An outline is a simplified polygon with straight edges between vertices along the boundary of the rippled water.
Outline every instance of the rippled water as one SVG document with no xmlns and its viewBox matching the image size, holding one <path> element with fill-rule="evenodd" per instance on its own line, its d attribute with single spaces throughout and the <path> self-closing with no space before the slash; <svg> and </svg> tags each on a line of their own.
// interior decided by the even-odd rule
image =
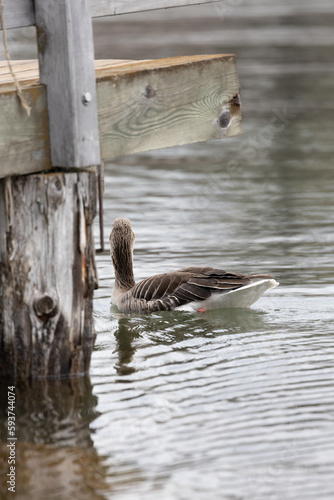
<svg viewBox="0 0 334 500">
<path fill-rule="evenodd" d="M 195 264 L 213 265 L 237 272 L 272 272 L 281 283 L 248 310 L 211 311 L 200 315 L 180 312 L 155 314 L 150 316 L 121 315 L 109 305 L 114 275 L 107 250 L 97 258 L 100 285 L 94 304 L 97 339 L 89 378 L 77 381 L 33 384 L 31 390 L 18 393 L 18 472 L 19 498 L 147 500 L 325 499 L 334 499 L 334 421 L 333 384 L 334 327 L 333 134 L 333 2 L 298 2 L 300 7 L 259 1 L 235 2 L 104 20 L 96 23 L 97 57 L 144 58 L 193 53 L 235 52 L 237 56 L 242 94 L 244 135 L 232 139 L 159 151 L 119 159 L 105 165 L 105 229 L 107 234 L 115 217 L 130 217 L 136 234 L 135 273 L 137 280 L 157 272 Z M 191 14 L 186 26 L 185 13 Z"/>
</svg>

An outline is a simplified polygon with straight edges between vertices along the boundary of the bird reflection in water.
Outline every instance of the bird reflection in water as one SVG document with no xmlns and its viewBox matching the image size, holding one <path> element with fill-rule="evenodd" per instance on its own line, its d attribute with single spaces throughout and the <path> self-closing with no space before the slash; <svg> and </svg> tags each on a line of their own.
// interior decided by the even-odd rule
<svg viewBox="0 0 334 500">
<path fill-rule="evenodd" d="M 202 315 L 179 311 L 162 312 L 148 315 L 122 315 L 114 312 L 114 316 L 118 317 L 118 327 L 114 333 L 116 340 L 116 350 L 118 359 L 115 365 L 116 372 L 120 376 L 130 375 L 142 369 L 142 365 L 134 361 L 135 354 L 138 348 L 150 345 L 161 346 L 161 352 L 165 352 L 163 346 L 169 345 L 173 349 L 180 352 L 180 344 L 192 338 L 210 338 L 223 336 L 226 347 L 238 340 L 239 336 L 250 331 L 260 331 L 265 330 L 269 334 L 275 332 L 275 328 L 270 322 L 266 320 L 267 314 L 260 310 L 256 310 L 240 308 L 209 311 Z M 127 381 L 122 378 L 122 382 Z"/>
<path fill-rule="evenodd" d="M 131 365 L 136 348 L 133 344 L 133 340 L 140 337 L 140 334 L 135 327 L 132 326 L 130 322 L 127 318 L 120 318 L 119 321 L 118 328 L 115 332 L 115 336 L 117 343 L 118 361 L 115 366 L 118 375 L 129 375 L 135 372 L 136 368 Z"/>
</svg>

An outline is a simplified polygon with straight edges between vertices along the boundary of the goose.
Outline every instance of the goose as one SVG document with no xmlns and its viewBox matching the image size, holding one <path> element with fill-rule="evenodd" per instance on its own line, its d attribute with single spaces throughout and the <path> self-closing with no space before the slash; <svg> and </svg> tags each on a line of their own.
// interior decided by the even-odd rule
<svg viewBox="0 0 334 500">
<path fill-rule="evenodd" d="M 115 281 L 112 296 L 112 302 L 123 313 L 150 313 L 160 311 L 183 310 L 203 312 L 210 309 L 217 309 L 225 307 L 248 307 L 260 298 L 266 290 L 276 287 L 278 283 L 272 275 L 268 274 L 247 275 L 239 274 L 209 267 L 189 267 L 166 273 L 155 275 L 136 283 L 134 278 L 133 265 L 133 249 L 135 237 L 129 218 L 116 218 L 109 237 L 111 257 L 115 273 Z"/>
</svg>

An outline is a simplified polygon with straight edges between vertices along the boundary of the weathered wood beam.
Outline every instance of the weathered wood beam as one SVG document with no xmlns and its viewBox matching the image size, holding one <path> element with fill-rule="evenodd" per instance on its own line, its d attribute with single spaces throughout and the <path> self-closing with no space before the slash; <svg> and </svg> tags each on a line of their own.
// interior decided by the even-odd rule
<svg viewBox="0 0 334 500">
<path fill-rule="evenodd" d="M 2 0 L 4 8 L 4 16 L 5 20 L 6 28 L 11 29 L 9 28 L 26 27 L 31 26 L 35 24 L 34 0 Z M 0 21 L 0 29 L 2 29 L 1 20 Z"/>
<path fill-rule="evenodd" d="M 102 158 L 106 159 L 131 153 L 195 142 L 232 136 L 241 133 L 241 110 L 237 98 L 239 87 L 235 56 L 231 55 L 209 55 L 207 56 L 191 56 L 145 61 L 116 61 L 108 60 L 95 62 L 97 88 L 98 114 Z M 4 64 L 0 65 L 0 114 L 7 119 L 0 121 L 0 177 L 39 171 L 50 168 L 49 147 L 45 87 L 39 84 L 37 61 L 23 61 L 14 64 L 14 68 L 24 90 L 24 94 L 33 111 L 29 119 L 20 105 L 9 74 Z"/>
<path fill-rule="evenodd" d="M 7 118 L 0 120 L 0 178 L 12 175 L 36 172 L 51 168 L 49 146 L 48 119 L 45 88 L 39 85 L 29 88 L 24 94 L 31 108 L 31 113 L 30 118 L 22 107 L 15 91 L 0 93 L 0 115 Z"/>
<path fill-rule="evenodd" d="M 94 53 L 92 23 L 87 0 L 74 1 L 70 0 L 57 1 L 53 0 L 35 0 L 35 8 L 40 74 L 40 82 L 47 86 L 47 99 L 51 162 L 52 166 L 71 167 L 86 167 L 101 164 L 96 99 L 96 88 L 94 66 Z"/>
<path fill-rule="evenodd" d="M 116 69 L 105 70 L 98 77 L 98 96 L 99 124 L 101 132 L 101 148 L 103 159 L 138 152 L 213 139 L 219 139 L 240 133 L 240 107 L 236 108 L 233 103 L 233 99 L 239 92 L 239 88 L 234 55 L 224 56 L 198 56 L 180 57 L 126 64 Z"/>
<path fill-rule="evenodd" d="M 90 0 L 90 2 L 92 17 L 97 17 L 122 14 L 129 13 L 133 13 L 143 11 L 154 10 L 177 7 L 217 2 L 218 0 L 119 0 L 116 2 L 113 0 Z"/>
<path fill-rule="evenodd" d="M 87 372 L 95 338 L 93 326 L 92 309 L 93 291 L 97 284 L 96 270 L 94 257 L 93 220 L 96 208 L 96 172 L 78 172 L 74 173 L 56 173 L 11 177 L 0 179 L 0 378 L 29 379 L 57 378 Z"/>
<path fill-rule="evenodd" d="M 97 17 L 152 10 L 209 3 L 213 3 L 221 0 L 118 0 L 116 3 L 115 0 L 90 0 L 91 17 Z M 35 21 L 34 4 L 33 0 L 3 0 L 4 6 L 6 28 L 13 28 L 35 25 Z M 52 0 L 55 6 L 59 4 L 59 0 Z M 0 30 L 2 28 L 0 21 Z M 75 3 L 80 4 L 77 1 Z"/>
</svg>

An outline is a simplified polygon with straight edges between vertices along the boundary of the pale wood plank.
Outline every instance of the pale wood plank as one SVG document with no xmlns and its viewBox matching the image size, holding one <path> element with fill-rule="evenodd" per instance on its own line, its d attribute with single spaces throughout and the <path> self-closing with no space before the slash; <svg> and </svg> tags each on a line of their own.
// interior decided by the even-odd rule
<svg viewBox="0 0 334 500">
<path fill-rule="evenodd" d="M 100 154 L 96 96 L 96 88 L 94 68 L 94 53 L 92 23 L 87 0 L 54 2 L 54 0 L 35 0 L 35 6 L 40 73 L 40 82 L 47 86 L 47 95 L 51 162 L 53 166 L 72 167 L 85 167 L 101 164 Z"/>
<path fill-rule="evenodd" d="M 97 17 L 122 14 L 127 13 L 132 13 L 150 10 L 155 10 L 168 8 L 217 2 L 221 0 L 116 0 L 89 0 L 91 13 L 92 17 Z M 33 4 L 33 0 L 3 0 L 5 9 L 5 20 L 7 28 L 13 28 L 30 26 L 35 25 L 35 17 Z M 52 8 L 58 4 L 53 0 L 53 4 Z M 0 30 L 2 28 L 0 22 Z"/>
<path fill-rule="evenodd" d="M 90 0 L 90 4 L 92 17 L 100 17 L 105 16 L 139 12 L 143 11 L 154 10 L 177 7 L 210 3 L 214 3 L 220 0 L 119 0 L 115 2 L 114 0 Z"/>
<path fill-rule="evenodd" d="M 22 61 L 13 61 L 13 66 L 15 74 L 20 83 L 21 88 L 35 85 L 40 83 L 38 63 L 37 60 L 26 60 Z M 9 70 L 8 65 L 6 61 L 0 61 L 0 92 L 4 92 L 11 91 L 15 90 L 15 87 L 12 76 Z"/>
<path fill-rule="evenodd" d="M 27 27 L 35 24 L 35 17 L 33 4 L 33 0 L 2 0 L 4 8 L 4 16 L 5 20 L 6 28 Z M 0 21 L 0 29 L 2 29 L 1 20 Z"/>
<path fill-rule="evenodd" d="M 40 84 L 40 78 L 38 60 L 16 60 L 12 62 L 13 69 L 22 88 L 29 87 Z M 0 61 L 0 92 L 13 91 L 15 90 L 14 82 L 6 61 Z M 109 69 L 114 66 L 119 67 L 124 64 L 132 62 L 128 60 L 98 60 L 94 62 L 96 72 L 104 68 Z"/>
<path fill-rule="evenodd" d="M 235 57 L 231 55 L 201 55 L 142 61 L 107 60 L 95 61 L 98 104 L 98 115 L 102 157 L 106 159 L 135 152 L 218 138 L 227 137 L 241 133 L 241 119 L 240 106 L 233 104 L 232 99 L 239 91 Z M 7 118 L 0 121 L 0 177 L 39 171 L 50 168 L 49 147 L 45 87 L 39 84 L 37 61 L 24 63 L 14 61 L 14 68 L 18 75 L 22 75 L 27 103 L 33 107 L 30 119 L 22 109 L 6 72 L 0 75 L 0 113 Z M 220 126 L 226 124 L 229 113 L 230 118 L 228 127 Z M 30 69 L 25 72 L 25 66 Z"/>
<path fill-rule="evenodd" d="M 39 85 L 23 91 L 28 104 L 31 108 L 31 113 L 30 118 L 20 104 L 15 92 L 8 92 L 0 93 L 0 115 L 7 118 L 0 120 L 0 177 L 34 172 L 38 172 L 51 167 L 49 148 L 49 140 L 47 112 L 45 88 Z"/>
<path fill-rule="evenodd" d="M 209 56 L 205 59 L 201 56 L 183 57 L 135 63 L 124 65 L 116 71 L 112 69 L 100 81 L 98 76 L 98 105 L 102 158 L 108 158 L 143 151 L 232 136 L 240 133 L 240 108 L 236 111 L 229 101 L 239 92 L 239 87 L 234 56 L 227 55 L 222 57 Z M 228 128 L 219 126 L 219 117 L 224 112 L 230 113 L 231 119 Z"/>
</svg>

